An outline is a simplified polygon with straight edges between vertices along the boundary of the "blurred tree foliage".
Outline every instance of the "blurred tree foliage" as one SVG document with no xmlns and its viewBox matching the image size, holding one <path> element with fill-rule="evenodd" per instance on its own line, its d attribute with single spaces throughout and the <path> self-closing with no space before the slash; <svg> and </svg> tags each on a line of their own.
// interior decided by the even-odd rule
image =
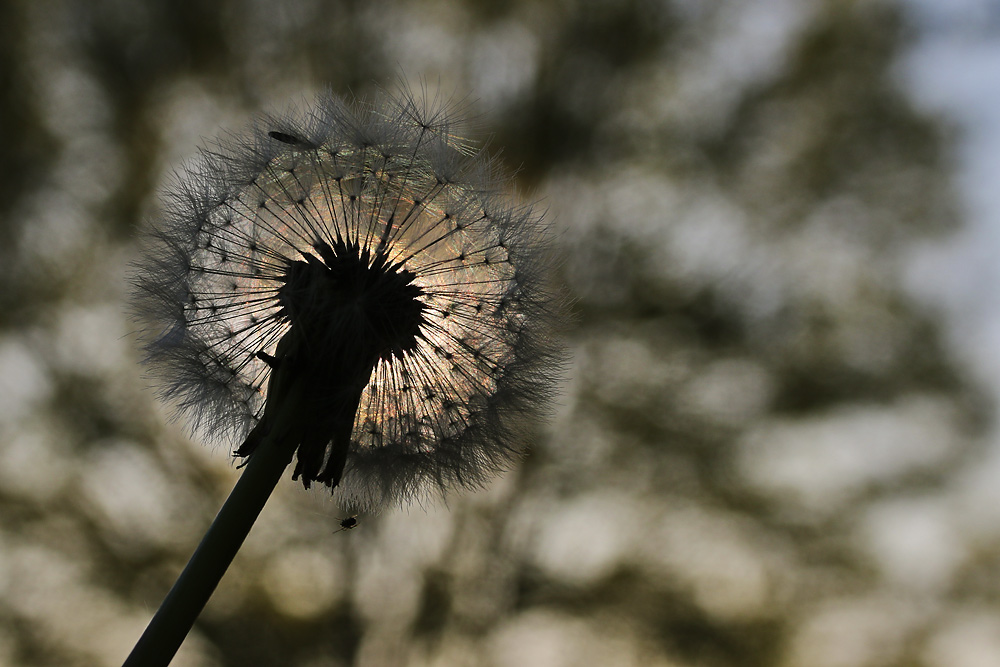
<svg viewBox="0 0 1000 667">
<path fill-rule="evenodd" d="M 482 2 L 452 0 L 147 2 L 119 0 L 8 0 L 0 5 L 0 124 L 5 130 L 0 199 L 0 661 L 9 665 L 115 665 L 121 662 L 236 478 L 224 453 L 189 441 L 143 387 L 121 306 L 133 234 L 171 168 L 220 126 L 238 127 L 254 111 L 323 87 L 360 92 L 402 76 L 468 99 L 481 116 L 480 132 L 552 211 L 576 312 L 570 377 L 554 418 L 522 465 L 487 491 L 420 508 L 361 518 L 357 530 L 335 533 L 339 512 L 319 495 L 282 487 L 176 661 L 180 665 L 626 665 L 755 666 L 952 665 L 1000 625 L 1000 531 L 968 485 L 992 426 L 990 401 L 942 343 L 942 323 L 902 289 L 900 276 L 912 245 L 946 236 L 958 226 L 941 128 L 915 112 L 890 75 L 907 33 L 894 3 L 810 0 Z"/>
</svg>

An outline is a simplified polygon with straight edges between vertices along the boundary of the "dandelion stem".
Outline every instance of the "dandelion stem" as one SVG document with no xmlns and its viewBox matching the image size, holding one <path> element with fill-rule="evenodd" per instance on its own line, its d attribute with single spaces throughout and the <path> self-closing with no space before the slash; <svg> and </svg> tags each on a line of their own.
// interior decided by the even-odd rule
<svg viewBox="0 0 1000 667">
<path fill-rule="evenodd" d="M 237 553 L 281 476 L 291 461 L 295 449 L 266 437 L 248 461 L 241 476 L 198 547 L 122 667 L 156 667 L 168 665 Z"/>
</svg>

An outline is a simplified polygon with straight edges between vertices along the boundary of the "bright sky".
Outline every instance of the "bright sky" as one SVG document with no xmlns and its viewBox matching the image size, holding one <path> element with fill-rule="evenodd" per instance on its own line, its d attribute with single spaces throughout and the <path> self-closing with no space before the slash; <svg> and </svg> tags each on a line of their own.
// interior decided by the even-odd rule
<svg viewBox="0 0 1000 667">
<path fill-rule="evenodd" d="M 966 228 L 943 245 L 935 240 L 932 248 L 918 254 L 910 282 L 922 294 L 928 295 L 950 312 L 957 349 L 1000 395 L 1000 0 L 902 0 L 918 28 L 917 39 L 910 53 L 900 62 L 899 73 L 904 86 L 919 107 L 940 118 L 958 132 L 953 149 L 955 187 L 961 201 Z"/>
</svg>

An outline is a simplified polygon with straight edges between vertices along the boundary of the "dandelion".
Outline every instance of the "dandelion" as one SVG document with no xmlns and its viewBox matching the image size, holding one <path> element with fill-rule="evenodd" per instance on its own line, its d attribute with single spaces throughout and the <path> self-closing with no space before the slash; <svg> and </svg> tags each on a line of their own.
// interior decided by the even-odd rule
<svg viewBox="0 0 1000 667">
<path fill-rule="evenodd" d="M 461 123 L 454 109 L 405 92 L 351 103 L 326 94 L 309 114 L 261 117 L 246 137 L 232 136 L 212 146 L 180 174 L 166 198 L 165 212 L 147 238 L 135 276 L 134 308 L 141 319 L 148 366 L 164 394 L 203 431 L 230 438 L 245 469 L 227 507 L 244 487 L 259 487 L 237 512 L 247 531 L 286 466 L 294 459 L 293 480 L 329 487 L 342 504 L 370 510 L 454 486 L 476 487 L 504 468 L 523 450 L 529 419 L 545 408 L 559 356 L 550 334 L 559 311 L 547 286 L 547 237 L 539 213 L 514 199 L 495 162 L 461 137 Z M 224 507 L 201 547 L 224 518 Z"/>
</svg>

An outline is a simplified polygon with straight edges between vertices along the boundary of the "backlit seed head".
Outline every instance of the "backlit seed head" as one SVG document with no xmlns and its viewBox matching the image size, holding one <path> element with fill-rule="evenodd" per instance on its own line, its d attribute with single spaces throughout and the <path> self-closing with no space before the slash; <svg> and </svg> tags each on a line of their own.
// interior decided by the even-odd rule
<svg viewBox="0 0 1000 667">
<path fill-rule="evenodd" d="M 343 472 L 329 470 L 333 437 L 324 438 L 318 452 L 299 449 L 298 477 L 331 485 L 343 502 L 370 509 L 413 496 L 426 487 L 476 486 L 509 464 L 525 445 L 527 423 L 545 409 L 559 368 L 560 349 L 551 338 L 560 310 L 547 285 L 551 259 L 540 214 L 515 199 L 492 161 L 460 137 L 454 111 L 405 93 L 351 102 L 326 94 L 306 116 L 261 117 L 247 134 L 217 143 L 184 169 L 166 194 L 164 211 L 147 235 L 134 276 L 133 306 L 141 320 L 148 367 L 167 396 L 201 428 L 240 443 L 263 416 L 279 342 L 293 331 L 298 365 L 313 374 L 308 408 L 320 416 L 356 387 Z M 238 455 L 253 455 L 246 441 Z"/>
</svg>

